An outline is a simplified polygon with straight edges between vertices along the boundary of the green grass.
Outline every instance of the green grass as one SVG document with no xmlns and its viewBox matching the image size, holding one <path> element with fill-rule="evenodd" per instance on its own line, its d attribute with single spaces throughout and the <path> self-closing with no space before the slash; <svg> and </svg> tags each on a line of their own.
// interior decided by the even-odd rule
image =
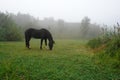
<svg viewBox="0 0 120 80">
<path fill-rule="evenodd" d="M 39 48 L 39 44 L 40 44 L 39 40 L 31 40 L 31 48 L 30 50 L 26 48 L 24 42 L 0 42 L 0 80 L 116 80 L 120 79 L 120 75 L 114 71 L 109 67 L 98 65 L 94 60 L 92 51 L 89 50 L 85 45 L 87 41 L 75 40 L 56 40 L 56 43 L 53 50 L 51 51 L 50 51 L 43 46 L 43 50 L 40 50 Z"/>
</svg>

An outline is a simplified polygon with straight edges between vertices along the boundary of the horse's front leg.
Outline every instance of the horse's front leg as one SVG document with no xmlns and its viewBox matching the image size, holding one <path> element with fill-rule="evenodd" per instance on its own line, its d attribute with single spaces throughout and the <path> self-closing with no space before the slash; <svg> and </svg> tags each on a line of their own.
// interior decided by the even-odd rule
<svg viewBox="0 0 120 80">
<path fill-rule="evenodd" d="M 40 49 L 42 49 L 42 47 L 43 39 L 41 39 Z"/>
<path fill-rule="evenodd" d="M 47 47 L 47 39 L 45 39 L 45 44 Z"/>
</svg>

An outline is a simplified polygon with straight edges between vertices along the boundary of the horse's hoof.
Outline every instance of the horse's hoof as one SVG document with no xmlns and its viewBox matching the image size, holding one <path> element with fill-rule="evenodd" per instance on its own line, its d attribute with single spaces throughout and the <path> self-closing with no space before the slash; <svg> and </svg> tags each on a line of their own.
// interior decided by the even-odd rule
<svg viewBox="0 0 120 80">
<path fill-rule="evenodd" d="M 30 49 L 32 48 L 27 48 Z"/>
<path fill-rule="evenodd" d="M 26 48 L 30 49 L 32 48 L 28 47 Z"/>
</svg>

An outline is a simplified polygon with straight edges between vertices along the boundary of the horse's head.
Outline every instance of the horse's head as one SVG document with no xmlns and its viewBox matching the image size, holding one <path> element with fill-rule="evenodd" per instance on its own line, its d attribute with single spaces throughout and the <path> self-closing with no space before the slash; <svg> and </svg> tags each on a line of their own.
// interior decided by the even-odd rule
<svg viewBox="0 0 120 80">
<path fill-rule="evenodd" d="M 56 43 L 52 40 L 50 41 L 49 42 L 49 49 L 52 50 L 53 46 L 54 43 Z"/>
</svg>

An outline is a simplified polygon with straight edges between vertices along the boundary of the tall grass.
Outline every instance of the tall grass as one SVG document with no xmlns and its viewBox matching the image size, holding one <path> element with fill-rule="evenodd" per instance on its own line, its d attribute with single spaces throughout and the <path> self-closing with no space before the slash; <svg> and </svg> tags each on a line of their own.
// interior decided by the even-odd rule
<svg viewBox="0 0 120 80">
<path fill-rule="evenodd" d="M 97 59 L 98 57 L 100 61 L 101 59 L 100 63 L 104 65 L 108 65 L 120 72 L 119 68 L 120 70 L 120 26 L 114 26 L 113 30 L 111 31 L 107 29 L 103 29 L 103 33 L 102 37 L 97 38 L 89 41 L 88 44 L 93 50 L 94 51 L 98 53 L 96 53 L 97 57 Z M 98 51 L 95 51 L 96 50 Z"/>
</svg>

